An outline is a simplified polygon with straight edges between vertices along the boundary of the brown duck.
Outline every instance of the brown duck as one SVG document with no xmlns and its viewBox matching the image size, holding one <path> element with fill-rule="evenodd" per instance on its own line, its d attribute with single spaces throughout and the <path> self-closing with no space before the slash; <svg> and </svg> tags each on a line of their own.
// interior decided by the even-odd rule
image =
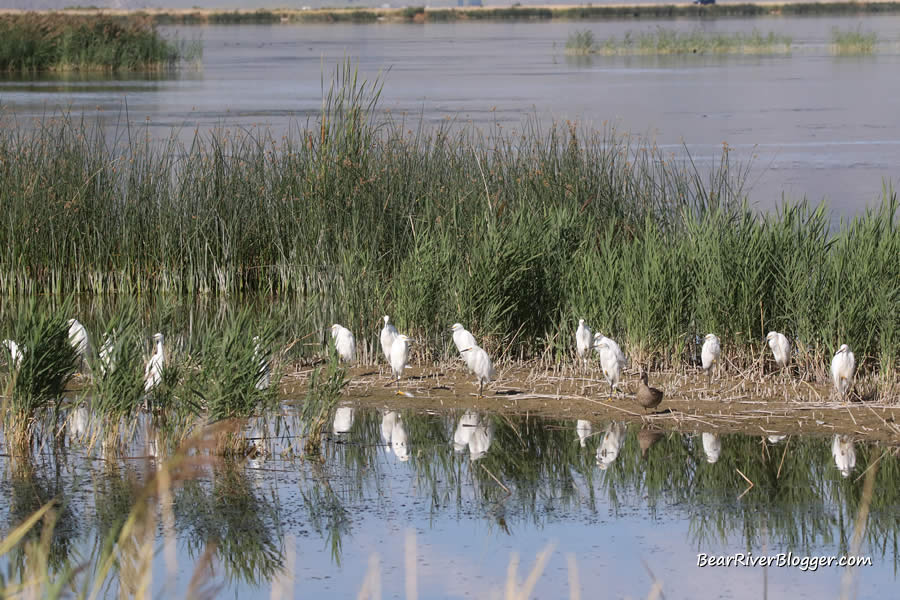
<svg viewBox="0 0 900 600">
<path fill-rule="evenodd" d="M 639 387 L 636 396 L 637 401 L 645 410 L 656 408 L 661 402 L 663 398 L 663 393 L 661 390 L 648 386 L 648 376 L 646 372 L 642 372 Z"/>
</svg>

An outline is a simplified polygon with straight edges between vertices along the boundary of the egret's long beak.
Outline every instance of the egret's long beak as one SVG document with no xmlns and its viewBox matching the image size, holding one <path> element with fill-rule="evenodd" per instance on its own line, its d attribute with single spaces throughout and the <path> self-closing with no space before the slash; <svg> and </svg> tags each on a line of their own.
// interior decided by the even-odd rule
<svg viewBox="0 0 900 600">
<path fill-rule="evenodd" d="M 470 351 L 472 350 L 471 346 L 470 348 L 467 348 L 460 350 L 460 353 L 464 353 L 465 352 Z"/>
</svg>

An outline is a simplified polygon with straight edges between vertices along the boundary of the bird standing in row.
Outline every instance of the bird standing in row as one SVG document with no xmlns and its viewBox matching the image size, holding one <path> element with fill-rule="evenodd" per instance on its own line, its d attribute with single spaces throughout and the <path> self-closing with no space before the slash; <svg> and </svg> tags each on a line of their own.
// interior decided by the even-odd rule
<svg viewBox="0 0 900 600">
<path fill-rule="evenodd" d="M 593 336 L 590 328 L 585 325 L 585 319 L 581 318 L 578 323 L 578 327 L 576 331 L 576 351 L 578 358 L 583 360 L 584 367 L 587 367 L 590 357 L 590 353 L 593 343 Z"/>
<path fill-rule="evenodd" d="M 767 342 L 773 354 L 776 364 L 782 369 L 786 369 L 790 361 L 791 344 L 785 335 L 775 331 L 770 331 L 766 337 Z"/>
<path fill-rule="evenodd" d="M 334 341 L 336 350 L 342 362 L 352 363 L 355 360 L 356 352 L 355 338 L 350 330 L 338 324 L 333 324 L 331 328 L 331 335 Z"/>
<path fill-rule="evenodd" d="M 836 353 L 833 358 L 831 364 L 831 373 L 834 387 L 840 398 L 845 399 L 852 385 L 855 371 L 855 356 L 847 344 L 843 344 Z"/>
<path fill-rule="evenodd" d="M 703 345 L 701 351 L 701 361 L 703 370 L 706 372 L 708 379 L 710 378 L 713 368 L 718 365 L 721 352 L 721 348 L 719 338 L 714 334 L 710 333 L 705 336 Z"/>
<path fill-rule="evenodd" d="M 390 322 L 390 317 L 386 315 L 383 317 L 384 325 L 380 333 L 380 342 L 386 361 L 390 363 L 391 348 L 394 341 L 397 337 L 399 333 L 395 326 Z"/>
<path fill-rule="evenodd" d="M 468 368 L 476 377 L 479 384 L 479 398 L 483 397 L 483 389 L 485 384 L 490 382 L 495 377 L 495 372 L 490 359 L 486 351 L 479 346 L 475 345 L 462 351 L 465 360 Z"/>
<path fill-rule="evenodd" d="M 663 392 L 648 385 L 648 375 L 646 371 L 642 371 L 638 390 L 636 396 L 638 403 L 646 410 L 656 408 L 661 402 L 663 398 Z"/>
<path fill-rule="evenodd" d="M 73 318 L 68 320 L 68 332 L 69 342 L 75 350 L 81 365 L 90 353 L 90 340 L 86 328 L 78 320 Z"/>
<path fill-rule="evenodd" d="M 399 383 L 404 371 L 408 364 L 409 356 L 409 346 L 412 341 L 409 337 L 403 334 L 399 334 L 394 340 L 391 346 L 389 362 L 392 370 L 392 375 L 396 378 L 397 388 L 397 394 L 402 394 L 399 388 Z"/>
<path fill-rule="evenodd" d="M 599 353 L 601 366 L 605 377 L 609 383 L 611 392 L 617 388 L 623 369 L 627 363 L 624 354 L 616 342 L 598 332 L 594 334 L 593 343 L 593 348 Z"/>
</svg>

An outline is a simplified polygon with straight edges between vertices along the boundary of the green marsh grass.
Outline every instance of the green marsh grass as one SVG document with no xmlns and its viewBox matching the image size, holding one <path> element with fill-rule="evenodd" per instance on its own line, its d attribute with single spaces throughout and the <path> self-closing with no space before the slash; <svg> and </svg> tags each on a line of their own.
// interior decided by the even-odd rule
<svg viewBox="0 0 900 600">
<path fill-rule="evenodd" d="M 429 359 L 448 356 L 448 325 L 458 321 L 474 332 L 495 357 L 568 356 L 578 318 L 625 344 L 627 352 L 666 368 L 695 362 L 697 335 L 716 331 L 734 365 L 751 365 L 762 352 L 766 331 L 777 329 L 806 348 L 802 361 L 821 375 L 839 343 L 850 343 L 864 372 L 896 373 L 900 351 L 897 332 L 900 297 L 898 206 L 895 191 L 886 187 L 879 203 L 850 220 L 833 224 L 826 207 L 800 202 L 762 215 L 748 207 L 743 189 L 746 167 L 733 164 L 725 147 L 719 162 L 701 168 L 615 130 L 585 130 L 574 124 L 525 122 L 522 129 L 485 132 L 467 126 L 414 126 L 379 112 L 380 81 L 364 81 L 346 64 L 330 83 L 324 80 L 322 116 L 278 141 L 263 132 L 222 133 L 195 139 L 189 147 L 135 141 L 123 150 L 108 143 L 101 131 L 66 117 L 33 130 L 13 127 L 0 130 L 0 200 L 5 208 L 0 229 L 0 292 L 10 296 L 85 294 L 244 301 L 276 296 L 295 305 L 300 339 L 316 338 L 336 321 L 355 332 L 359 347 L 374 348 L 381 315 L 390 314 L 400 330 L 417 338 L 416 352 Z M 167 316 L 156 310 L 157 330 L 166 333 Z M 189 357 L 200 351 L 196 346 L 179 350 Z"/>
<path fill-rule="evenodd" d="M 834 54 L 845 55 L 854 55 L 873 54 L 878 43 L 878 37 L 876 32 L 863 32 L 859 27 L 855 30 L 842 30 L 838 28 L 833 28 L 831 34 L 831 49 Z"/>
<path fill-rule="evenodd" d="M 83 17 L 56 13 L 46 14 L 25 13 L 0 16 L 0 72 L 67 71 L 148 71 L 173 67 L 183 60 L 194 60 L 200 57 L 201 48 L 200 44 L 166 40 L 156 32 L 149 20 L 135 17 L 119 18 L 104 16 Z"/>
<path fill-rule="evenodd" d="M 573 32 L 566 41 L 566 53 L 571 54 L 634 55 L 705 54 L 764 54 L 787 53 L 791 51 L 792 37 L 772 32 L 764 34 L 755 29 L 750 33 L 711 34 L 700 31 L 685 32 L 659 27 L 655 31 L 634 33 L 628 30 L 621 39 L 614 36 L 597 41 L 589 30 Z"/>
<path fill-rule="evenodd" d="M 14 329 L 14 338 L 18 343 L 23 356 L 18 369 L 11 368 L 4 384 L 4 436 L 11 454 L 29 455 L 37 430 L 42 427 L 51 432 L 48 437 L 55 435 L 58 422 L 60 402 L 68 383 L 75 375 L 78 358 L 69 340 L 67 322 L 70 304 L 66 302 L 54 310 L 38 310 L 33 300 L 29 309 L 21 315 Z"/>
</svg>

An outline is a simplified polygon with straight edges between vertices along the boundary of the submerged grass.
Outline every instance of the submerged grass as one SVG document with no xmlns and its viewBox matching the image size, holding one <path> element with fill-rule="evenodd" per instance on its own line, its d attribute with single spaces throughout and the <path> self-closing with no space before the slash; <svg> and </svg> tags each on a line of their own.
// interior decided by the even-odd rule
<svg viewBox="0 0 900 600">
<path fill-rule="evenodd" d="M 390 314 L 400 330 L 414 336 L 424 357 L 447 356 L 448 324 L 458 321 L 470 328 L 494 356 L 525 358 L 550 352 L 561 358 L 569 354 L 578 317 L 624 344 L 639 359 L 666 365 L 692 363 L 703 333 L 716 331 L 734 361 L 750 363 L 762 353 L 765 333 L 774 328 L 801 342 L 811 360 L 821 364 L 843 342 L 851 345 L 863 370 L 894 374 L 900 358 L 900 281 L 898 207 L 895 191 L 886 187 L 879 205 L 833 227 L 826 207 L 800 203 L 761 216 L 748 207 L 741 187 L 745 170 L 732 164 L 726 147 L 718 163 L 700 168 L 612 130 L 582 131 L 575 124 L 525 125 L 521 131 L 484 134 L 468 127 L 415 128 L 377 113 L 380 83 L 361 81 L 347 64 L 324 91 L 322 116 L 281 141 L 262 133 L 219 134 L 195 139 L 190 148 L 136 141 L 122 149 L 109 144 L 102 131 L 65 118 L 32 130 L 13 127 L 0 130 L 0 201 L 5 208 L 0 229 L 0 292 L 11 297 L 67 293 L 246 298 L 276 296 L 294 301 L 305 328 L 299 336 L 318 336 L 336 321 L 356 332 L 359 346 L 373 356 L 381 315 Z"/>
<path fill-rule="evenodd" d="M 629 31 L 621 38 L 614 36 L 597 41 L 589 30 L 577 31 L 571 34 L 566 43 L 566 53 L 573 54 L 636 55 L 695 54 L 744 54 L 787 53 L 791 51 L 792 37 L 771 32 L 764 34 L 754 29 L 751 33 L 713 34 L 700 31 L 684 32 L 660 27 L 652 32 L 633 33 Z"/>
<path fill-rule="evenodd" d="M 166 40 L 155 30 L 148 19 L 135 17 L 117 18 L 99 15 L 93 16 L 75 16 L 58 13 L 25 13 L 0 15 L 0 72 L 72 71 L 135 71 L 158 70 L 175 66 L 179 61 L 198 59 L 202 50 L 201 45 Z"/>
</svg>

